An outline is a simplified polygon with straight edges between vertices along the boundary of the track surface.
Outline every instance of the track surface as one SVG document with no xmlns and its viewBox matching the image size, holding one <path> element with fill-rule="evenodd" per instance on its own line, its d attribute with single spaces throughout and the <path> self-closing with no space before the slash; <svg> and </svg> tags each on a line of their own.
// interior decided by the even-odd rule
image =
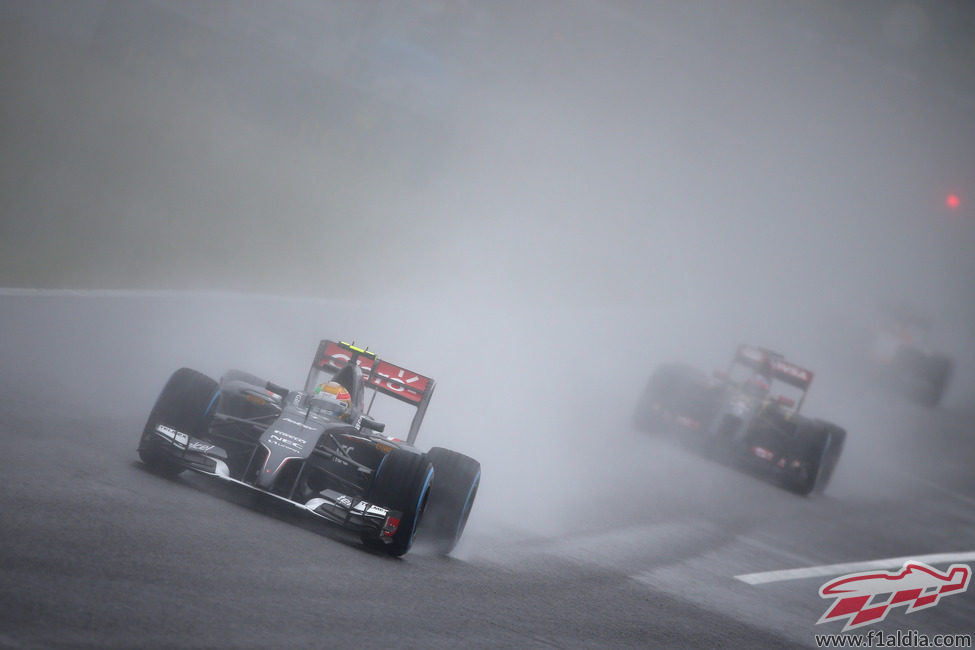
<svg viewBox="0 0 975 650">
<path fill-rule="evenodd" d="M 520 473 L 546 459 L 504 465 L 504 455 L 485 463 L 485 480 L 465 538 L 452 558 L 438 558 L 418 549 L 399 560 L 367 552 L 349 535 L 192 474 L 168 481 L 146 471 L 137 460 L 135 444 L 152 400 L 167 375 L 200 343 L 190 338 L 163 341 L 153 335 L 162 317 L 187 309 L 185 299 L 0 296 L 0 358 L 5 369 L 0 404 L 0 456 L 4 461 L 0 527 L 0 647 L 179 647 L 457 647 L 814 647 L 814 634 L 839 632 L 840 624 L 815 625 L 829 603 L 817 596 L 822 577 L 749 585 L 734 577 L 750 573 L 902 556 L 975 550 L 975 478 L 970 470 L 975 453 L 975 416 L 958 407 L 932 411 L 870 393 L 855 408 L 839 404 L 851 439 L 833 484 L 824 496 L 806 499 L 628 429 L 605 434 L 583 459 L 562 459 L 541 478 Z M 879 630 L 915 629 L 928 634 L 972 633 L 975 616 L 975 589 L 911 616 L 894 610 Z M 222 363 L 222 354 L 249 354 L 225 341 L 202 365 Z M 299 340 L 295 347 L 313 349 L 314 342 Z M 516 482 L 519 492 L 499 486 Z"/>
</svg>

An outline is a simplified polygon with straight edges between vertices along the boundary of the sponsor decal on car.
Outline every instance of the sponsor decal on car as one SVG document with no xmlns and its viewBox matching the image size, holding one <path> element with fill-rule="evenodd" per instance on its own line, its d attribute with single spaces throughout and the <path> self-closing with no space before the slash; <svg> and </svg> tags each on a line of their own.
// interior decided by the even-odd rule
<svg viewBox="0 0 975 650">
<path fill-rule="evenodd" d="M 347 509 L 351 509 L 353 504 L 353 499 L 350 497 L 345 495 L 341 495 L 335 499 L 336 504 L 342 507 Z"/>
<path fill-rule="evenodd" d="M 186 449 L 189 438 L 187 434 L 178 431 L 162 424 L 158 424 L 156 427 L 156 431 L 163 437 L 168 439 L 176 446 L 182 449 Z"/>
<path fill-rule="evenodd" d="M 788 363 L 783 361 L 777 361 L 772 364 L 774 370 L 783 374 L 788 375 L 803 382 L 810 382 L 812 377 L 810 371 Z"/>
<path fill-rule="evenodd" d="M 367 383 L 376 386 L 410 402 L 419 403 L 430 384 L 429 378 L 382 360 L 377 361 L 373 356 L 357 356 L 357 364 L 362 370 Z M 352 353 L 346 348 L 329 341 L 316 364 L 321 367 L 328 365 L 338 368 L 344 367 L 352 358 Z M 356 352 L 366 352 L 356 348 Z"/>
<path fill-rule="evenodd" d="M 283 431 L 279 429 L 274 429 L 267 438 L 269 442 L 288 451 L 301 452 L 307 443 L 306 440 Z"/>
<path fill-rule="evenodd" d="M 245 400 L 249 402 L 258 406 L 263 406 L 267 404 L 267 400 L 259 396 L 253 394 L 247 393 L 245 396 Z"/>
<path fill-rule="evenodd" d="M 171 440 L 174 439 L 177 432 L 173 429 L 167 426 L 159 423 L 156 427 L 156 431 L 161 434 L 165 437 Z"/>
<path fill-rule="evenodd" d="M 194 441 L 189 444 L 189 450 L 198 451 L 204 453 L 208 452 L 215 447 L 215 445 L 203 443 L 198 441 Z"/>
<path fill-rule="evenodd" d="M 318 427 L 306 424 L 302 422 L 293 419 L 291 418 L 285 417 L 281 420 L 299 426 L 306 429 L 312 430 L 316 430 Z"/>
<path fill-rule="evenodd" d="M 426 390 L 428 381 L 426 378 L 384 361 L 380 361 L 370 379 L 371 383 L 404 396 L 413 401 L 420 401 L 420 393 Z"/>
</svg>

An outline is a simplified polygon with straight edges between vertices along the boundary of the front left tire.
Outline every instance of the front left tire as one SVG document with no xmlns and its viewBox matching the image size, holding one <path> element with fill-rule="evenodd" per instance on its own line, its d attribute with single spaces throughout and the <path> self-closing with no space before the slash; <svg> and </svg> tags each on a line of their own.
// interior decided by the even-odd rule
<svg viewBox="0 0 975 650">
<path fill-rule="evenodd" d="M 478 490 L 481 474 L 481 467 L 478 461 L 463 454 L 445 448 L 433 447 L 427 454 L 433 465 L 435 472 L 434 480 L 424 520 L 423 537 L 431 541 L 437 553 L 447 555 L 455 548 L 461 537 L 465 528 Z"/>
</svg>

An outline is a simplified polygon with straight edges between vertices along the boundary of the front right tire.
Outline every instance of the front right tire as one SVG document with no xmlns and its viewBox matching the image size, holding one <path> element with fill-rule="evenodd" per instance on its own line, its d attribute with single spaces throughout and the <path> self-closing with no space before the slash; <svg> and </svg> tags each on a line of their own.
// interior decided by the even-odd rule
<svg viewBox="0 0 975 650">
<path fill-rule="evenodd" d="M 661 411 L 688 416 L 698 415 L 701 410 L 702 397 L 707 391 L 707 377 L 698 369 L 682 364 L 665 364 L 658 367 L 653 371 L 633 417 L 633 424 L 635 428 L 652 433 L 659 433 L 668 427 L 667 422 L 662 416 Z"/>
<path fill-rule="evenodd" d="M 153 406 L 141 436 L 138 451 L 141 460 L 151 470 L 163 476 L 174 477 L 185 469 L 165 449 L 172 446 L 156 434 L 157 426 L 162 425 L 194 437 L 199 437 L 207 430 L 218 395 L 218 383 L 210 377 L 190 368 L 180 368 L 170 377 Z"/>
<path fill-rule="evenodd" d="M 804 496 L 814 492 L 822 493 L 831 479 L 845 443 L 846 431 L 840 427 L 821 421 L 799 423 L 795 433 L 793 459 L 798 462 L 798 467 L 790 468 L 783 480 L 785 487 L 797 494 Z"/>
<path fill-rule="evenodd" d="M 951 359 L 941 356 L 932 356 L 927 359 L 923 371 L 927 384 L 925 389 L 921 391 L 920 400 L 922 404 L 930 408 L 936 408 L 942 400 L 953 371 L 953 364 Z"/>
</svg>

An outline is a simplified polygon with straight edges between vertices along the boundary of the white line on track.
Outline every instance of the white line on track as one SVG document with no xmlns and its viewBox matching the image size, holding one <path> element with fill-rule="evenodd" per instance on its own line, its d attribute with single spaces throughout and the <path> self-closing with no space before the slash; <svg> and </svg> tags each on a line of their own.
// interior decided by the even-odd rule
<svg viewBox="0 0 975 650">
<path fill-rule="evenodd" d="M 755 585 L 781 581 L 836 575 L 858 572 L 874 569 L 899 568 L 906 562 L 913 560 L 929 564 L 935 564 L 971 561 L 975 560 L 975 551 L 963 552 L 945 553 L 909 556 L 857 562 L 809 567 L 738 575 L 734 578 L 750 584 Z"/>
<path fill-rule="evenodd" d="M 28 288 L 16 288 L 0 287 L 0 296 L 76 297 L 80 296 L 107 297 L 150 296 L 152 295 L 173 296 L 191 292 L 184 292 L 161 290 L 114 290 L 92 289 L 50 289 Z"/>
<path fill-rule="evenodd" d="M 48 289 L 0 287 L 0 296 L 23 297 L 120 298 L 169 298 L 192 297 L 207 297 L 237 299 L 261 299 L 313 303 L 323 303 L 353 306 L 361 304 L 353 300 L 332 298 L 317 298 L 226 290 L 154 289 Z"/>
<path fill-rule="evenodd" d="M 99 298 L 134 297 L 168 297 L 201 296 L 252 297 L 262 297 L 262 294 L 253 294 L 241 292 L 213 290 L 141 289 L 59 289 L 0 287 L 0 296 L 60 297 L 95 297 Z"/>
<path fill-rule="evenodd" d="M 923 479 L 915 478 L 913 479 L 917 484 L 925 486 L 938 492 L 944 495 L 961 501 L 970 505 L 975 505 L 975 500 L 967 496 L 941 486 L 933 482 Z"/>
</svg>

